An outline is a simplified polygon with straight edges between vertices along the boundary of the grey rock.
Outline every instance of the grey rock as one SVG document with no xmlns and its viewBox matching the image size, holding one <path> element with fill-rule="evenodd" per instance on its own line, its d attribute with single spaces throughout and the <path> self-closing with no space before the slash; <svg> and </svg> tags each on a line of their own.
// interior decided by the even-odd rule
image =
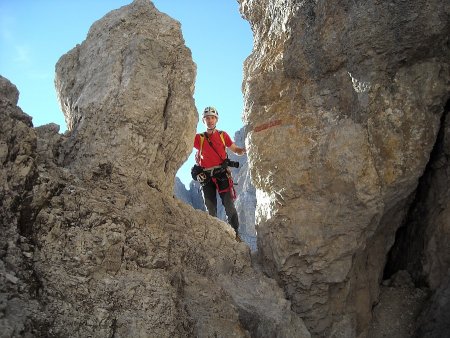
<svg viewBox="0 0 450 338">
<path fill-rule="evenodd" d="M 175 178 L 174 195 L 180 199 L 194 208 L 198 210 L 206 211 L 202 195 L 201 188 L 200 184 L 196 181 L 192 180 L 189 185 L 189 191 L 185 186 L 178 177 Z"/>
<path fill-rule="evenodd" d="M 326 336 L 343 332 L 352 336 L 365 336 L 372 318 L 372 307 L 377 301 L 387 255 L 395 241 L 396 232 L 404 223 L 414 198 L 420 177 L 424 174 L 439 131 L 448 98 L 450 73 L 448 39 L 450 4 L 445 1 L 379 2 L 267 1 L 261 2 L 240 0 L 241 11 L 250 23 L 254 36 L 254 48 L 244 65 L 244 117 L 246 125 L 250 172 L 257 195 L 256 224 L 258 231 L 258 250 L 266 273 L 280 281 L 296 312 L 300 314 L 313 335 Z"/>
<path fill-rule="evenodd" d="M 194 208 L 199 210 L 206 211 L 206 208 L 204 204 L 204 200 L 202 195 L 201 186 L 197 181 L 192 180 L 189 185 L 189 189 L 192 205 Z"/>
<path fill-rule="evenodd" d="M 36 158 L 37 136 L 32 127 L 31 118 L 22 112 L 20 108 L 16 106 L 18 94 L 17 88 L 1 76 L 0 115 L 0 160 L 1 164 L 0 177 L 0 253 L 0 336 L 5 337 L 39 335 L 39 327 L 45 325 L 45 320 L 41 315 L 43 307 L 36 299 L 36 292 L 39 282 L 34 273 L 33 260 L 29 253 L 33 248 L 31 236 L 33 229 L 33 223 L 32 219 L 35 215 L 30 208 L 33 192 L 32 183 L 37 175 L 37 162 Z M 30 321 L 31 316 L 34 320 Z"/>
<path fill-rule="evenodd" d="M 178 177 L 175 177 L 174 191 L 174 195 L 186 203 L 192 205 L 192 200 L 189 192 L 186 188 L 184 184 L 182 182 Z"/>
<path fill-rule="evenodd" d="M 9 100 L 0 99 L 1 190 L 0 285 L 0 332 L 13 336 L 128 337 L 250 337 L 262 332 L 283 337 L 291 336 L 310 337 L 309 333 L 276 282 L 253 267 L 249 247 L 235 240 L 232 228 L 224 222 L 192 208 L 173 196 L 175 172 L 190 152 L 198 116 L 193 101 L 195 66 L 182 38 L 179 23 L 161 13 L 148 1 L 136 0 L 131 4 L 108 14 L 92 26 L 86 40 L 60 59 L 56 68 L 56 85 L 69 130 L 61 136 L 56 125 L 49 125 L 34 129 L 19 108 Z M 268 314 L 262 304 L 275 304 Z"/>
<path fill-rule="evenodd" d="M 450 4 L 444 1 L 354 2 L 240 1 L 241 10 L 253 28 L 255 46 L 244 67 L 245 129 L 235 134 L 236 143 L 247 145 L 248 157 L 235 158 L 242 164 L 235 174 L 241 230 L 250 236 L 258 232 L 258 251 L 253 253 L 245 243 L 237 243 L 230 225 L 173 197 L 174 190 L 193 205 L 202 206 L 197 182 L 191 183 L 189 190 L 174 188 L 175 173 L 190 153 L 198 117 L 193 100 L 195 66 L 183 40 L 179 23 L 158 12 L 147 0 L 137 0 L 94 23 L 85 41 L 58 60 L 55 84 L 69 130 L 62 136 L 56 124 L 33 128 L 31 119 L 17 107 L 17 90 L 6 79 L 1 81 L 0 108 L 0 231 L 0 332 L 10 336 L 137 337 L 310 337 L 378 337 L 387 334 L 443 337 L 448 330 L 448 219 L 448 121 L 450 82 L 448 39 Z"/>
<path fill-rule="evenodd" d="M 450 331 L 449 313 L 450 309 L 450 275 L 448 275 L 441 283 L 440 287 L 434 292 L 430 300 L 426 305 L 417 322 L 417 337 L 430 337 L 443 338 L 447 336 Z"/>
<path fill-rule="evenodd" d="M 192 60 L 190 51 L 184 44 L 179 23 L 154 8 L 153 4 L 146 1 L 134 1 L 129 5 L 109 13 L 102 19 L 93 24 L 85 41 L 60 58 L 56 66 L 56 76 L 55 83 L 61 108 L 64 113 L 70 136 L 66 143 L 68 154 L 64 154 L 64 165 L 85 174 L 108 162 L 113 175 L 131 178 L 123 185 L 147 184 L 169 194 L 173 191 L 173 179 L 176 171 L 189 155 L 187 140 L 193 138 L 198 118 L 193 100 L 194 82 L 196 67 Z M 83 142 L 84 139 L 90 139 L 92 135 L 96 136 L 93 142 Z"/>
<path fill-rule="evenodd" d="M 13 84 L 7 79 L 2 76 L 0 76 L 0 98 L 3 99 L 9 100 L 13 105 L 17 105 L 19 97 L 19 92 L 16 86 Z"/>
<path fill-rule="evenodd" d="M 389 336 L 403 338 L 413 337 L 421 326 L 416 321 L 429 295 L 426 291 L 410 286 L 402 284 L 401 286 L 381 287 L 380 292 L 379 300 L 373 311 L 373 319 L 370 325 L 368 337 L 372 338 Z"/>
</svg>

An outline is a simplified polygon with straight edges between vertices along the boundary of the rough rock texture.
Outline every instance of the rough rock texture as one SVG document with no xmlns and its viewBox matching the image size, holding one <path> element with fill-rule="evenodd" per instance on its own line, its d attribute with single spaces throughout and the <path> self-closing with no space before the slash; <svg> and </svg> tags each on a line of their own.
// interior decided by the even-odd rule
<svg viewBox="0 0 450 338">
<path fill-rule="evenodd" d="M 450 291 L 449 287 L 450 273 L 450 213 L 450 186 L 449 182 L 450 172 L 450 101 L 448 101 L 441 122 L 441 127 L 426 170 L 419 183 L 414 200 L 401 228 L 397 231 L 395 244 L 389 253 L 388 260 L 384 273 L 386 278 L 399 270 L 408 270 L 417 286 L 428 286 L 435 294 L 427 306 L 427 310 L 423 313 L 418 327 L 421 336 L 438 337 L 446 337 L 450 329 L 450 322 L 448 314 L 450 310 Z"/>
<path fill-rule="evenodd" d="M 419 318 L 417 325 L 417 337 L 436 337 L 443 338 L 448 337 L 448 333 L 450 332 L 450 323 L 449 319 L 450 307 L 450 276 L 447 276 L 445 280 L 441 284 L 438 290 L 433 295 Z"/>
<path fill-rule="evenodd" d="M 17 90 L 2 78 L 0 101 L 1 206 L 0 271 L 0 332 L 8 336 L 81 337 L 310 337 L 309 333 L 276 282 L 253 268 L 248 247 L 235 241 L 233 230 L 227 224 L 192 208 L 172 196 L 175 172 L 191 150 L 197 116 L 192 98 L 195 68 L 181 35 L 179 23 L 160 13 L 148 1 L 136 0 L 131 4 L 109 14 L 93 25 L 86 40 L 58 61 L 56 85 L 69 128 L 65 135 L 60 135 L 55 124 L 32 129 L 31 119 L 15 105 Z"/>
<path fill-rule="evenodd" d="M 118 174 L 127 171 L 127 176 L 137 182 L 146 182 L 160 190 L 173 191 L 173 180 L 167 177 L 174 177 L 176 171 L 189 155 L 191 142 L 187 143 L 198 120 L 193 99 L 195 66 L 181 36 L 180 25 L 167 16 L 151 11 L 147 1 L 142 0 L 131 6 L 125 6 L 119 11 L 112 11 L 102 20 L 97 21 L 90 29 L 86 40 L 66 54 L 57 64 L 55 82 L 65 119 L 72 137 L 70 155 L 66 155 L 64 164 L 81 174 L 98 166 L 99 162 Z M 94 142 L 81 144 L 82 138 L 95 134 Z M 110 147 L 118 148 L 118 152 L 110 153 Z"/>
<path fill-rule="evenodd" d="M 204 203 L 200 184 L 196 181 L 192 180 L 189 185 L 189 189 L 186 189 L 185 185 L 181 181 L 178 177 L 175 178 L 174 195 L 178 198 L 190 205 L 195 209 L 206 211 Z"/>
<path fill-rule="evenodd" d="M 400 270 L 388 280 L 385 280 L 380 288 L 380 295 L 377 303 L 373 310 L 373 319 L 369 328 L 368 338 L 388 337 L 405 338 L 413 337 L 417 331 L 422 325 L 418 325 L 416 320 L 422 309 L 428 296 L 427 290 L 416 288 L 408 271 Z"/>
<path fill-rule="evenodd" d="M 175 172 L 191 151 L 197 116 L 193 101 L 195 66 L 181 36 L 179 23 L 158 12 L 149 1 L 137 0 L 95 23 L 86 40 L 58 61 L 56 85 L 69 130 L 64 136 L 54 124 L 33 129 L 30 117 L 17 108 L 18 90 L 8 81 L 0 76 L 0 231 L 0 333 L 5 336 L 76 337 L 309 337 L 303 319 L 314 336 L 339 337 L 380 337 L 390 333 L 397 336 L 444 337 L 448 334 L 449 293 L 449 138 L 450 58 L 448 37 L 450 4 L 442 0 L 379 2 L 338 1 L 240 0 L 242 12 L 251 23 L 256 45 L 245 66 L 245 112 L 250 174 L 257 190 L 258 255 L 253 262 L 247 245 L 235 241 L 229 225 L 189 206 L 172 196 Z M 248 174 L 238 181 L 248 187 Z"/>
<path fill-rule="evenodd" d="M 293 303 L 293 309 L 302 316 L 313 335 L 352 337 L 367 335 L 372 306 L 378 301 L 379 287 L 388 253 L 394 242 L 397 229 L 404 224 L 420 178 L 424 173 L 439 131 L 450 91 L 449 25 L 450 3 L 442 0 L 422 1 L 318 1 L 268 0 L 264 1 L 240 0 L 241 10 L 250 23 L 254 34 L 254 50 L 246 62 L 244 79 L 245 115 L 248 132 L 249 167 L 257 192 L 257 215 L 258 247 L 266 272 L 277 279 Z M 436 257 L 431 261 L 444 263 L 433 274 L 436 285 L 448 272 L 448 261 L 430 246 L 426 254 Z M 440 230 L 429 232 L 439 247 L 438 235 L 448 234 L 447 210 L 442 216 Z M 442 184 L 449 185 L 448 176 Z"/>
<path fill-rule="evenodd" d="M 8 101 L 14 105 L 12 106 L 17 105 L 19 96 L 19 92 L 14 84 L 13 84 L 7 79 L 0 75 L 0 94 L 3 100 Z M 5 101 L 5 105 L 7 105 L 6 103 Z"/>
<path fill-rule="evenodd" d="M 447 270 L 450 265 L 450 248 L 448 244 L 450 237 L 450 187 L 449 183 L 450 171 L 450 118 L 449 114 L 450 108 L 450 100 L 448 102 L 441 120 L 441 127 L 425 173 L 420 180 L 415 197 L 405 221 L 397 233 L 396 244 L 391 250 L 385 272 L 386 278 L 393 272 L 404 269 L 409 272 L 417 283 L 428 286 L 433 290 L 437 289 L 448 274 Z"/>
<path fill-rule="evenodd" d="M 29 215 L 30 194 L 37 175 L 36 156 L 37 141 L 36 132 L 31 129 L 32 124 L 31 117 L 23 113 L 20 108 L 16 106 L 19 94 L 17 88 L 6 79 L 0 76 L 0 158 L 1 165 L 0 179 L 0 337 L 14 337 L 27 334 L 34 335 L 39 335 L 39 331 L 34 323 L 39 321 L 40 305 L 35 299 L 39 284 L 33 269 L 33 257 L 34 245 L 28 236 L 30 232 Z M 34 322 L 30 318 L 35 317 Z"/>
</svg>

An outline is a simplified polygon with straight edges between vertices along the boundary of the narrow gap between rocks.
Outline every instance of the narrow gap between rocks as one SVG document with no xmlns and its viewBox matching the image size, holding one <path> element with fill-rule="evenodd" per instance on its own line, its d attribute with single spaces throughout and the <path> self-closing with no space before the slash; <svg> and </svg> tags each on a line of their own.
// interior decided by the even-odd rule
<svg viewBox="0 0 450 338">
<path fill-rule="evenodd" d="M 236 20 L 233 24 L 233 29 L 224 29 L 219 20 L 200 44 L 190 39 L 187 25 L 182 26 L 183 34 L 187 36 L 186 43 L 191 50 L 194 60 L 198 66 L 195 87 L 195 101 L 199 116 L 199 122 L 196 132 L 201 134 L 206 128 L 202 121 L 202 115 L 204 108 L 211 105 L 217 109 L 220 118 L 216 129 L 227 132 L 237 146 L 244 147 L 246 134 L 245 126 L 239 126 L 243 109 L 243 99 L 242 87 L 244 62 L 253 49 L 253 34 L 249 22 L 243 18 L 239 11 L 239 6 L 233 6 L 233 16 Z M 240 239 L 247 243 L 252 251 L 256 251 L 256 233 L 255 224 L 256 192 L 251 182 L 248 169 L 247 156 L 237 156 L 228 150 L 229 159 L 239 163 L 239 168 L 230 167 L 235 186 L 237 197 L 234 203 L 238 214 Z M 195 163 L 195 149 L 181 166 L 176 174 L 174 189 L 174 195 L 180 200 L 191 206 L 195 209 L 207 212 L 204 203 L 201 186 L 197 181 L 191 179 L 191 168 Z M 227 217 L 219 195 L 217 195 L 217 218 L 227 223 Z M 210 55 L 213 50 L 216 62 L 212 63 L 203 61 L 205 55 Z M 212 79 L 220 79 L 220 84 L 214 88 L 211 84 Z M 236 29 L 239 29 L 239 40 L 235 38 Z M 220 13 L 210 13 L 211 18 Z M 229 56 L 229 50 L 234 50 L 233 55 Z M 228 21 L 222 24 L 229 25 Z M 212 10 L 216 6 L 210 6 Z"/>
<path fill-rule="evenodd" d="M 426 247 L 426 237 L 427 231 L 433 224 L 429 221 L 434 208 L 439 208 L 438 197 L 435 191 L 438 187 L 434 185 L 432 180 L 437 168 L 444 157 L 444 143 L 446 119 L 450 110 L 450 100 L 448 100 L 445 106 L 441 119 L 440 129 L 428 163 L 415 192 L 415 196 L 403 224 L 397 231 L 394 244 L 388 254 L 383 277 L 384 280 L 389 279 L 400 270 L 406 270 L 411 276 L 416 287 L 428 287 L 428 277 L 423 266 L 423 260 Z"/>
</svg>

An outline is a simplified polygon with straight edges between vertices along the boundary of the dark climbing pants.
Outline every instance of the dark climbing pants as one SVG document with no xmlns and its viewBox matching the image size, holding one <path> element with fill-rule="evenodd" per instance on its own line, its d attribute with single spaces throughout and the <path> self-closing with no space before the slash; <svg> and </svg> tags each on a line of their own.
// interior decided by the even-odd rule
<svg viewBox="0 0 450 338">
<path fill-rule="evenodd" d="M 227 216 L 228 223 L 230 224 L 237 234 L 239 226 L 238 215 L 234 203 L 232 196 L 231 191 L 227 191 L 219 194 Z M 217 217 L 217 201 L 216 186 L 211 179 L 206 185 L 202 186 L 204 202 L 209 215 Z"/>
</svg>

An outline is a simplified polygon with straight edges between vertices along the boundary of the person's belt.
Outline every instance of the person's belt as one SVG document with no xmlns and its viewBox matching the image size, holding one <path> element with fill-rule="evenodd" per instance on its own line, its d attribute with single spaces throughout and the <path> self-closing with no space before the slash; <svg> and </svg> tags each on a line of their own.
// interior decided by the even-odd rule
<svg viewBox="0 0 450 338">
<path fill-rule="evenodd" d="M 209 174 L 212 178 L 214 175 L 214 171 L 218 169 L 222 170 L 223 169 L 222 166 L 213 166 L 215 167 L 204 168 L 203 171 L 205 172 L 209 172 Z"/>
</svg>

